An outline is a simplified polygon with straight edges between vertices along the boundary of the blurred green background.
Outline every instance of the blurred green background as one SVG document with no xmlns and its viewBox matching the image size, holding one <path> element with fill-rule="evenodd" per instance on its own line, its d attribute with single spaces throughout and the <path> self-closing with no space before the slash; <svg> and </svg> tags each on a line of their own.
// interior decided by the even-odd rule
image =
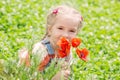
<svg viewBox="0 0 120 80">
<path fill-rule="evenodd" d="M 89 49 L 90 53 L 89 57 L 89 61 L 86 63 L 80 60 L 76 60 L 76 64 L 75 62 L 73 66 L 73 71 L 72 80 L 120 80 L 120 0 L 0 0 L 0 59 L 9 60 L 10 58 L 15 59 L 17 56 L 19 48 L 20 49 L 24 47 L 31 48 L 31 46 L 42 38 L 45 33 L 46 18 L 47 14 L 48 13 L 50 8 L 55 6 L 57 5 L 66 4 L 71 6 L 79 10 L 81 13 L 84 19 L 83 27 L 81 31 L 79 32 L 78 37 L 82 38 L 82 43 L 81 47 L 85 47 Z M 76 54 L 73 58 L 77 58 Z"/>
</svg>

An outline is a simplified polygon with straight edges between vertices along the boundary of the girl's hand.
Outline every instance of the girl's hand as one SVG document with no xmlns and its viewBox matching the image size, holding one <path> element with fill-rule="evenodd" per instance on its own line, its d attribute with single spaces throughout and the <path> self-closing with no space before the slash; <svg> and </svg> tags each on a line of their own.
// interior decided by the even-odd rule
<svg viewBox="0 0 120 80">
<path fill-rule="evenodd" d="M 52 80 L 68 80 L 68 79 L 70 75 L 70 70 L 61 70 L 63 71 L 59 71 L 55 76 L 53 76 Z"/>
<path fill-rule="evenodd" d="M 28 54 L 28 50 L 24 48 L 20 50 L 18 54 L 19 58 L 21 59 L 25 59 Z"/>
<path fill-rule="evenodd" d="M 70 75 L 70 70 L 67 70 L 63 71 L 64 76 L 64 80 L 68 80 L 68 79 Z"/>
<path fill-rule="evenodd" d="M 19 51 L 18 55 L 19 57 L 19 61 L 18 65 L 23 64 L 21 63 L 25 63 L 26 66 L 29 66 L 30 65 L 29 54 L 27 49 L 23 48 L 23 49 Z"/>
</svg>

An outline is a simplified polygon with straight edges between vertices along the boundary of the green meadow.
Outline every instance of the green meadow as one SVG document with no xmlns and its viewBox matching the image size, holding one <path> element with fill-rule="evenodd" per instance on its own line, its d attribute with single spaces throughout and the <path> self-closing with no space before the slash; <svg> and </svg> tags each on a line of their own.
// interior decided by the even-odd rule
<svg viewBox="0 0 120 80">
<path fill-rule="evenodd" d="M 24 47 L 28 48 L 30 51 L 32 48 L 33 44 L 41 40 L 45 33 L 46 22 L 47 12 L 48 14 L 50 8 L 59 5 L 64 4 L 69 5 L 77 9 L 82 15 L 84 20 L 83 24 L 83 28 L 80 31 L 77 36 L 78 37 L 82 39 L 82 43 L 80 47 L 81 48 L 82 48 L 86 47 L 89 51 L 88 62 L 85 62 L 78 58 L 78 56 L 73 52 L 74 63 L 71 67 L 72 71 L 72 73 L 69 79 L 72 80 L 120 80 L 120 0 L 0 0 L 0 80 L 40 80 L 42 76 L 45 80 L 50 80 L 51 78 L 56 72 L 60 68 L 54 68 L 54 63 L 46 70 L 46 74 L 43 74 L 36 70 L 35 64 L 36 66 L 37 64 L 37 59 L 34 59 L 33 63 L 34 67 L 27 68 L 23 65 L 22 64 L 19 68 L 18 65 L 18 50 L 19 50 Z"/>
</svg>

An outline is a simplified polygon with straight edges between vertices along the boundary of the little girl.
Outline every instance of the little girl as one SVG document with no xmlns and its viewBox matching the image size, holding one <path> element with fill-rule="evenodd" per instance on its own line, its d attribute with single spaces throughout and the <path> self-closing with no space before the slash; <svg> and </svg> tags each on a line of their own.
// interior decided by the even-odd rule
<svg viewBox="0 0 120 80">
<path fill-rule="evenodd" d="M 44 64 L 43 65 L 40 61 L 41 65 L 39 68 L 40 71 L 43 71 L 48 64 L 49 64 L 53 57 L 51 56 L 54 54 L 58 54 L 58 48 L 59 48 L 57 44 L 57 43 L 61 37 L 65 37 L 66 39 L 70 41 L 72 38 L 76 37 L 76 36 L 78 32 L 82 26 L 82 19 L 83 21 L 82 17 L 78 11 L 73 8 L 69 7 L 70 6 L 60 5 L 62 6 L 58 6 L 49 13 L 47 17 L 46 32 L 46 33 L 43 39 L 39 42 L 35 44 L 33 48 L 32 53 L 38 55 L 40 59 L 44 62 L 46 63 Z M 70 69 L 68 68 L 69 69 L 64 69 L 58 72 L 52 79 L 53 80 L 61 80 L 61 75 L 63 75 L 65 80 L 67 80 L 70 74 Z M 20 63 L 27 59 L 28 57 L 28 51 L 26 50 L 22 50 L 19 55 L 20 59 Z M 72 59 L 72 54 L 70 51 L 70 54 L 64 58 L 65 60 L 64 68 L 66 66 L 69 66 Z M 29 62 L 26 64 L 29 65 Z M 44 50 L 44 54 L 43 52 Z"/>
</svg>

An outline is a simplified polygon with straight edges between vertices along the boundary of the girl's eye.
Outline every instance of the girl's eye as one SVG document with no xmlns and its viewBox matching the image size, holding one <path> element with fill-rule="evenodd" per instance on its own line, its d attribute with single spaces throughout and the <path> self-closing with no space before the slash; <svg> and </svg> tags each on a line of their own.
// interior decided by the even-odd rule
<svg viewBox="0 0 120 80">
<path fill-rule="evenodd" d="M 63 28 L 58 28 L 59 30 L 63 30 Z"/>
<path fill-rule="evenodd" d="M 70 32 L 75 33 L 75 31 L 74 30 L 70 30 Z"/>
</svg>

